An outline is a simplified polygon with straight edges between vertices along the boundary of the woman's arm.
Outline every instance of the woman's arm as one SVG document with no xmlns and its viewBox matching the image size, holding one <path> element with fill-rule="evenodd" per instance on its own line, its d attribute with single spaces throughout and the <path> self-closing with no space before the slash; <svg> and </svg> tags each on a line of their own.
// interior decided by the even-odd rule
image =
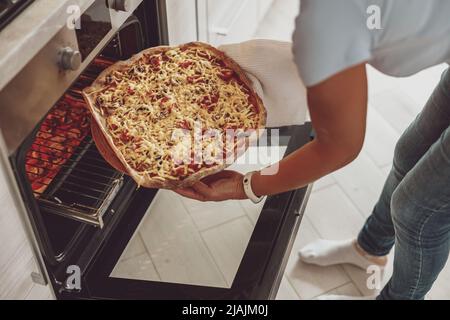
<svg viewBox="0 0 450 320">
<path fill-rule="evenodd" d="M 307 90 L 309 110 L 314 128 L 316 132 L 316 139 L 282 160 L 278 165 L 278 173 L 274 175 L 255 174 L 252 179 L 252 185 L 254 192 L 258 195 L 271 195 L 295 189 L 309 184 L 326 175 L 343 167 L 354 160 L 360 152 L 364 141 L 367 109 L 367 81 L 365 64 L 360 64 L 337 75 Z"/>
<path fill-rule="evenodd" d="M 275 174 L 265 175 L 265 170 L 254 175 L 252 179 L 252 189 L 256 195 L 272 195 L 300 188 L 344 166 L 354 160 L 360 152 L 364 141 L 367 109 L 367 80 L 365 64 L 360 64 L 342 72 L 315 86 L 308 88 L 308 104 L 313 125 L 316 132 L 316 139 L 277 163 L 278 169 Z M 175 191 L 185 196 L 202 201 L 219 201 L 231 199 L 246 199 L 242 184 L 242 175 L 231 171 L 225 171 L 214 176 L 209 177 L 190 188 Z"/>
</svg>

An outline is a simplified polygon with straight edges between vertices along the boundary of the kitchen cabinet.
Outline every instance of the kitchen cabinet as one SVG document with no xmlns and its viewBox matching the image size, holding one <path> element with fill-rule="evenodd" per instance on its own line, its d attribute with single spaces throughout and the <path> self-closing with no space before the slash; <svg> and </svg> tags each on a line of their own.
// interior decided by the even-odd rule
<svg viewBox="0 0 450 320">
<path fill-rule="evenodd" d="M 273 2 L 273 0 L 257 0 L 258 4 L 258 18 L 259 22 L 263 19 L 270 8 Z"/>
<path fill-rule="evenodd" d="M 171 0 L 166 0 L 166 4 L 168 17 L 169 41 L 171 45 L 175 45 L 191 41 L 200 41 L 207 42 L 215 46 L 223 44 L 241 42 L 252 38 L 256 31 L 260 22 L 264 17 L 272 4 L 273 0 L 187 0 L 183 1 Z"/>
<path fill-rule="evenodd" d="M 240 42 L 244 41 L 252 37 L 256 30 L 258 25 L 258 0 L 232 0 L 220 2 L 223 4 L 219 6 L 216 5 L 208 7 L 209 33 L 209 42 L 215 45 Z"/>
<path fill-rule="evenodd" d="M 229 0 L 225 1 L 209 0 L 205 0 L 207 3 L 208 30 L 207 34 L 209 42 L 216 46 L 223 44 L 241 42 L 251 39 L 255 33 L 260 23 L 266 14 L 274 0 Z"/>
<path fill-rule="evenodd" d="M 166 6 L 168 22 L 168 27 L 169 41 L 170 45 L 178 45 L 184 43 L 198 40 L 197 31 L 197 0 L 166 0 Z"/>
</svg>

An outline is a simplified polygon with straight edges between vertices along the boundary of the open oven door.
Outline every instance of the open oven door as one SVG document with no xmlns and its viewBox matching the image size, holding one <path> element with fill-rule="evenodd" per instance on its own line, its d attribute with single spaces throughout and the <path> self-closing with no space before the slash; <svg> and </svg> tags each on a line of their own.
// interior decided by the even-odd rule
<svg viewBox="0 0 450 320">
<path fill-rule="evenodd" d="M 230 201 L 222 203 L 200 203 L 183 198 L 170 191 L 141 189 L 135 195 L 127 211 L 90 265 L 82 281 L 83 288 L 78 296 L 73 293 L 62 293 L 61 298 L 116 299 L 270 299 L 275 298 L 309 195 L 309 187 L 270 197 L 262 205 L 254 205 L 245 201 Z M 305 125 L 280 129 L 279 139 L 271 138 L 266 146 L 257 147 L 270 149 L 282 158 L 311 140 L 311 124 Z M 255 167 L 237 164 L 233 168 L 237 170 L 248 171 Z"/>
</svg>

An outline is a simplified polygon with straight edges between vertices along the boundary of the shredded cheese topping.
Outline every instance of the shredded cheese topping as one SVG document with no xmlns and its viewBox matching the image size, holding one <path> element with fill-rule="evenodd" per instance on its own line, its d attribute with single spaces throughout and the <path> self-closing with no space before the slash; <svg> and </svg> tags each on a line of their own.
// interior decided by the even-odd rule
<svg viewBox="0 0 450 320">
<path fill-rule="evenodd" d="M 125 70 L 111 72 L 106 78 L 103 89 L 96 93 L 95 107 L 106 121 L 107 128 L 117 148 L 131 167 L 141 175 L 161 180 L 181 180 L 205 167 L 213 167 L 220 164 L 217 155 L 221 153 L 228 154 L 234 151 L 236 146 L 231 143 L 225 143 L 225 130 L 236 129 L 246 130 L 258 129 L 258 106 L 252 99 L 249 88 L 240 80 L 234 71 L 227 67 L 212 51 L 195 46 L 173 48 L 161 53 L 144 55 L 131 66 Z M 179 163 L 173 159 L 174 154 L 187 152 L 191 145 L 175 134 L 176 130 L 188 131 L 194 136 L 194 128 L 199 125 L 205 130 L 214 130 L 219 132 L 219 140 L 223 143 L 216 143 L 212 149 L 210 144 L 218 138 L 205 138 L 200 142 L 203 148 L 210 148 L 211 156 L 199 163 Z"/>
</svg>

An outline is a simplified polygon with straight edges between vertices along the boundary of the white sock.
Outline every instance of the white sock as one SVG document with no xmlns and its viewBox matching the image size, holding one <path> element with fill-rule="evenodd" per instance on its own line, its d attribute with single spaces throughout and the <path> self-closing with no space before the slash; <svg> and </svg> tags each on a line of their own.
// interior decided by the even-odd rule
<svg viewBox="0 0 450 320">
<path fill-rule="evenodd" d="M 375 295 L 371 296 L 356 297 L 352 296 L 338 295 L 323 295 L 318 297 L 317 296 L 316 300 L 375 300 L 376 298 L 376 296 Z"/>
<path fill-rule="evenodd" d="M 352 264 L 366 271 L 369 266 L 376 264 L 367 258 L 361 255 L 355 248 L 353 239 L 341 241 L 333 241 L 321 239 L 309 244 L 299 251 L 300 259 L 306 263 L 322 266 L 327 266 L 341 264 Z"/>
</svg>

